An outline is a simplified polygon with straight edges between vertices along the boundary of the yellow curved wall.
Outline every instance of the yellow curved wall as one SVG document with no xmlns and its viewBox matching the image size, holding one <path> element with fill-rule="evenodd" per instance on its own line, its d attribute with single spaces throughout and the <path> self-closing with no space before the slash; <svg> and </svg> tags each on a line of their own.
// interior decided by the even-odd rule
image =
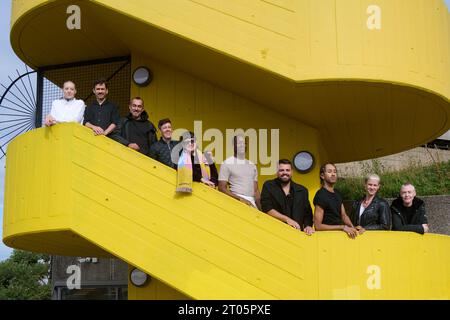
<svg viewBox="0 0 450 320">
<path fill-rule="evenodd" d="M 132 55 L 132 70 L 142 65 L 147 66 L 153 71 L 154 79 L 149 86 L 143 88 L 132 84 L 131 97 L 138 96 L 144 99 L 146 109 L 150 115 L 150 119 L 156 126 L 159 119 L 170 118 L 174 129 L 179 127 L 194 131 L 194 121 L 202 120 L 203 132 L 210 128 L 217 128 L 223 135 L 224 139 L 223 148 L 225 160 L 227 151 L 226 130 L 240 128 L 244 129 L 268 130 L 267 134 L 270 138 L 270 129 L 279 129 L 279 139 L 280 143 L 279 158 L 287 158 L 291 160 L 297 152 L 307 150 L 315 156 L 316 166 L 308 173 L 303 175 L 294 170 L 293 180 L 307 187 L 310 192 L 309 196 L 311 201 L 320 186 L 319 179 L 319 172 L 320 164 L 325 157 L 318 131 L 292 118 L 272 110 L 264 106 L 229 92 L 219 87 L 206 82 L 154 60 L 141 55 Z M 265 180 L 274 179 L 274 174 L 259 176 L 260 191 Z M 257 165 L 259 169 L 270 167 L 258 161 Z M 203 141 L 203 147 L 208 146 L 212 141 Z M 230 157 L 233 151 L 229 144 L 228 151 Z M 273 155 L 269 143 L 268 156 Z M 228 144 L 232 141 L 228 135 Z M 271 164 L 276 167 L 276 160 Z M 260 140 L 258 136 L 258 144 Z"/>
<path fill-rule="evenodd" d="M 431 234 L 422 235 L 405 232 L 367 232 L 353 241 L 342 232 L 318 232 L 310 237 L 263 213 L 249 207 L 217 191 L 196 182 L 192 196 L 182 197 L 175 195 L 175 171 L 103 136 L 95 137 L 88 128 L 75 124 L 62 124 L 49 128 L 37 129 L 17 137 L 9 145 L 6 166 L 5 200 L 2 241 L 9 246 L 32 251 L 74 256 L 104 256 L 113 255 L 146 272 L 156 279 L 143 289 L 130 288 L 130 298 L 260 299 L 450 299 L 450 237 Z M 371 278 L 374 268 L 379 271 L 377 281 Z"/>
<path fill-rule="evenodd" d="M 98 0 L 97 3 L 156 25 L 189 39 L 299 82 L 315 80 L 344 79 L 367 79 L 403 83 L 433 91 L 450 99 L 450 68 L 448 18 L 448 12 L 443 0 L 410 0 L 406 1 L 386 0 L 374 0 L 352 1 L 347 0 L 249 1 L 232 0 L 228 1 L 210 0 L 172 1 L 163 6 L 157 1 L 138 1 Z M 369 15 L 366 8 L 377 4 L 381 10 L 381 30 L 369 30 L 366 26 Z"/>
<path fill-rule="evenodd" d="M 398 152 L 429 142 L 446 132 L 450 127 L 450 94 L 449 15 L 442 0 L 420 1 L 387 0 L 369 1 L 350 0 L 246 1 L 187 1 L 126 1 L 110 0 L 77 2 L 82 12 L 81 30 L 67 30 L 66 25 L 68 1 L 42 1 L 14 1 L 11 37 L 12 47 L 22 59 L 34 67 L 125 55 L 145 57 L 147 61 L 156 60 L 199 80 L 204 81 L 293 119 L 317 130 L 325 153 L 320 156 L 326 161 L 343 162 L 373 158 Z M 378 5 L 381 10 L 381 30 L 369 30 L 367 26 L 369 5 Z M 273 127 L 281 127 L 282 123 L 274 123 Z M 53 43 L 46 47 L 41 43 Z"/>
<path fill-rule="evenodd" d="M 296 81 L 340 79 L 365 79 L 403 83 L 432 91 L 450 99 L 449 15 L 443 0 L 410 0 L 406 1 L 398 0 L 346 0 L 248 1 L 232 0 L 226 1 L 210 0 L 144 1 L 97 0 L 92 2 L 154 25 L 201 44 Z M 59 1 L 37 0 L 28 1 L 14 0 L 11 25 L 15 26 L 26 12 L 45 5 L 67 4 L 71 1 Z M 365 26 L 370 16 L 366 10 L 372 4 L 381 8 L 381 30 L 370 30 Z M 148 46 L 142 38 L 141 46 Z"/>
</svg>

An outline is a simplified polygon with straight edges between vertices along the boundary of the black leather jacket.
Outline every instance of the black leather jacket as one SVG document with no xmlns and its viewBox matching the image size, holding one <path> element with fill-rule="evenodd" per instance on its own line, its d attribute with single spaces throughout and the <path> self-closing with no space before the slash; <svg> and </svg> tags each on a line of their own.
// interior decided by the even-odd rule
<svg viewBox="0 0 450 320">
<path fill-rule="evenodd" d="M 368 207 L 364 211 L 360 217 L 359 214 L 360 208 L 365 197 L 357 201 L 353 204 L 354 213 L 352 222 L 356 226 L 360 225 L 367 230 L 391 230 L 391 215 L 389 205 L 387 201 L 381 198 L 376 195 Z"/>
<path fill-rule="evenodd" d="M 415 232 L 420 234 L 424 234 L 424 230 L 422 224 L 428 224 L 428 220 L 426 214 L 424 201 L 416 197 L 413 200 L 413 205 L 415 212 L 408 224 L 407 219 L 403 211 L 402 199 L 399 197 L 392 202 L 391 206 L 391 210 L 393 222 L 393 230 L 402 231 L 408 231 Z"/>
</svg>

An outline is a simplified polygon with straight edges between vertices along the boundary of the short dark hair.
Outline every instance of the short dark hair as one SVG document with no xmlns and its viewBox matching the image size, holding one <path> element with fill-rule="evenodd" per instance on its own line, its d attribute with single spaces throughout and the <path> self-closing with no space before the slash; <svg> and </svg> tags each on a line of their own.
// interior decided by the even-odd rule
<svg viewBox="0 0 450 320">
<path fill-rule="evenodd" d="M 290 160 L 286 159 L 281 159 L 278 161 L 278 165 L 283 164 L 289 164 L 292 168 L 292 164 Z"/>
<path fill-rule="evenodd" d="M 135 100 L 141 100 L 142 102 L 143 107 L 144 105 L 144 101 L 140 96 L 136 96 L 132 98 L 131 97 L 129 104 L 131 105 L 134 99 Z"/>
<path fill-rule="evenodd" d="M 105 78 L 101 78 L 99 79 L 95 81 L 94 80 L 93 86 L 94 90 L 97 85 L 101 85 L 104 84 L 107 90 L 108 88 L 108 84 L 106 79 Z"/>
<path fill-rule="evenodd" d="M 166 118 L 159 120 L 158 124 L 158 128 L 161 129 L 161 127 L 167 123 L 171 123 L 171 120 L 169 118 Z"/>
<path fill-rule="evenodd" d="M 325 173 L 326 169 L 327 164 L 328 165 L 332 165 L 335 169 L 337 169 L 336 165 L 332 163 L 326 163 L 324 164 L 320 167 L 319 176 L 321 184 L 323 184 L 323 180 L 321 176 L 321 175 Z"/>
</svg>

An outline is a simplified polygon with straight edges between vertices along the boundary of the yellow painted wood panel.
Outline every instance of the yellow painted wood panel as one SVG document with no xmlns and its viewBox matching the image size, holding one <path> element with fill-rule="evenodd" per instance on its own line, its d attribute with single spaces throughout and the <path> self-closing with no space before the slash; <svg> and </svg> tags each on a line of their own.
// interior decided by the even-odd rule
<svg viewBox="0 0 450 320">
<path fill-rule="evenodd" d="M 341 232 L 318 232 L 309 237 L 276 220 L 216 191 L 195 183 L 193 195 L 185 197 L 175 196 L 175 171 L 105 137 L 95 137 L 89 129 L 76 124 L 61 124 L 50 128 L 41 128 L 22 135 L 10 144 L 7 161 L 7 177 L 12 174 L 16 179 L 6 179 L 5 219 L 3 241 L 8 245 L 24 249 L 70 255 L 114 255 L 151 275 L 156 287 L 135 289 L 129 298 L 171 298 L 188 297 L 202 299 L 418 299 L 428 298 L 447 299 L 450 294 L 448 265 L 450 249 L 450 237 L 428 234 L 424 236 L 405 232 L 367 232 L 353 241 Z M 45 214 L 33 218 L 33 208 L 42 201 L 53 197 L 51 189 L 37 190 L 36 178 L 45 177 L 54 155 L 58 160 L 59 174 L 53 177 L 67 193 L 56 193 L 58 217 L 52 217 Z M 380 287 L 374 288 L 367 285 L 371 275 L 367 273 L 371 266 L 379 269 Z M 19 193 L 10 193 L 15 188 L 19 189 L 29 183 L 31 192 L 24 200 Z M 32 175 L 20 169 L 31 163 L 41 163 L 43 168 L 33 168 L 38 172 Z M 27 148 L 53 149 L 52 153 L 22 152 Z M 13 214 L 22 217 L 11 223 Z M 24 202 L 21 206 L 10 205 L 16 202 Z"/>
</svg>

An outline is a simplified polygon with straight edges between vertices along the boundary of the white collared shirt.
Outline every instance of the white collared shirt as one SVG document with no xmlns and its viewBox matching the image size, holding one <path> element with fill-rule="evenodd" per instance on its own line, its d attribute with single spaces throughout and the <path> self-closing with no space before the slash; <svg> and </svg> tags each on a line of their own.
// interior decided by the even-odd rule
<svg viewBox="0 0 450 320">
<path fill-rule="evenodd" d="M 68 100 L 61 98 L 53 101 L 50 115 L 55 119 L 57 123 L 66 122 L 76 122 L 82 124 L 84 115 L 85 105 L 84 101 L 76 99 Z"/>
</svg>

